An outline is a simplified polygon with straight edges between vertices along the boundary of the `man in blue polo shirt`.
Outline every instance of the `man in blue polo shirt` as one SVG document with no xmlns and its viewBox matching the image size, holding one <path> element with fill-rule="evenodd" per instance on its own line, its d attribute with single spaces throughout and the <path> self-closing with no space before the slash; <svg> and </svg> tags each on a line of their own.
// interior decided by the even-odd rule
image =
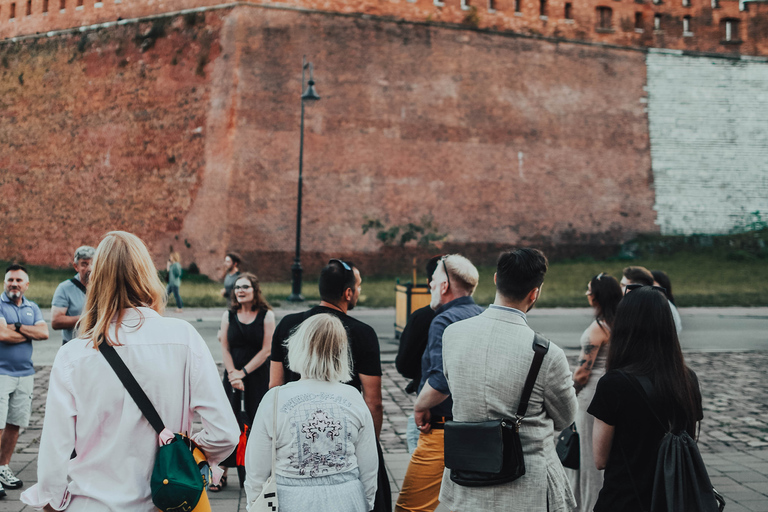
<svg viewBox="0 0 768 512">
<path fill-rule="evenodd" d="M 62 345 L 74 338 L 74 329 L 79 319 L 85 304 L 86 290 L 91 272 L 91 263 L 96 250 L 89 246 L 81 246 L 74 252 L 74 267 L 77 273 L 74 277 L 59 284 L 52 299 L 51 311 L 52 329 L 57 330 L 62 330 Z"/>
<path fill-rule="evenodd" d="M 11 265 L 6 270 L 4 285 L 5 291 L 0 297 L 0 427 L 0 485 L 0 498 L 6 495 L 4 487 L 14 489 L 21 488 L 23 484 L 8 467 L 17 442 L 20 428 L 28 426 L 30 415 L 35 372 L 32 362 L 32 340 L 44 340 L 49 338 L 48 327 L 43 318 L 38 306 L 24 297 L 29 285 L 29 278 L 26 269 L 20 265 Z"/>
</svg>

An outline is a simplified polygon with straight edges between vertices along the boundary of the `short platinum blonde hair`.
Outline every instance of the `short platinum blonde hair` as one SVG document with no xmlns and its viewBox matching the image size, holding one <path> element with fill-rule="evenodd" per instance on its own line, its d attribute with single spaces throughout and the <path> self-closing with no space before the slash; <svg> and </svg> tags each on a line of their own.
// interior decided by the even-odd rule
<svg viewBox="0 0 768 512">
<path fill-rule="evenodd" d="M 76 249 L 74 256 L 74 263 L 77 264 L 80 260 L 89 259 L 93 259 L 96 251 L 93 247 L 89 246 L 81 246 Z"/>
<path fill-rule="evenodd" d="M 288 365 L 290 369 L 305 378 L 331 382 L 348 382 L 352 377 L 352 362 L 349 348 L 347 332 L 341 321 L 335 316 L 328 314 L 318 314 L 312 316 L 303 322 L 284 343 L 288 349 Z"/>
<path fill-rule="evenodd" d="M 444 271 L 448 272 L 451 285 L 455 285 L 472 295 L 475 291 L 479 281 L 479 272 L 469 259 L 459 254 L 451 254 L 444 257 L 443 262 L 445 267 Z"/>
</svg>

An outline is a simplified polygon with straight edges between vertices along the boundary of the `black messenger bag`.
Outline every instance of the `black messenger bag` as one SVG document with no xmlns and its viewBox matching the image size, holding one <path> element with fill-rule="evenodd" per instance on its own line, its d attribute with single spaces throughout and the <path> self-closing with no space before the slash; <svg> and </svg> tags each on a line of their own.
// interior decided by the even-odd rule
<svg viewBox="0 0 768 512">
<path fill-rule="evenodd" d="M 525 466 L 519 432 L 519 427 L 525 416 L 533 387 L 549 345 L 549 341 L 535 333 L 533 345 L 534 357 L 526 380 L 517 412 L 514 419 L 507 418 L 476 423 L 449 421 L 445 423 L 444 434 L 444 452 L 445 466 L 450 469 L 450 479 L 458 485 L 472 487 L 492 486 L 514 481 L 525 474 Z"/>
</svg>

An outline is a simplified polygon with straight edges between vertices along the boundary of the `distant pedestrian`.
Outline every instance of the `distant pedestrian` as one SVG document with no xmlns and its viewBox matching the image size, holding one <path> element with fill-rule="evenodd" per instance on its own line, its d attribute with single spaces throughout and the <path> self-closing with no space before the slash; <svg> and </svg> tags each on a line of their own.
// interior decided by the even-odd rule
<svg viewBox="0 0 768 512">
<path fill-rule="evenodd" d="M 493 304 L 481 314 L 448 326 L 443 336 L 443 350 L 445 375 L 453 397 L 453 420 L 459 422 L 477 422 L 515 418 L 535 353 L 533 349 L 535 333 L 528 325 L 526 316 L 540 296 L 549 263 L 541 251 L 525 248 L 502 253 L 499 257 L 495 276 L 496 294 Z M 520 423 L 519 434 L 525 465 L 525 474 L 512 482 L 486 487 L 470 487 L 457 484 L 450 477 L 451 471 L 447 469 L 442 477 L 440 500 L 452 512 L 568 512 L 575 504 L 564 470 L 557 456 L 554 439 L 555 434 L 573 422 L 577 406 L 570 369 L 563 350 L 550 343 L 532 390 L 524 420 Z"/>
<path fill-rule="evenodd" d="M 115 231 L 107 234 L 97 248 L 85 308 L 82 314 L 78 336 L 59 349 L 51 371 L 37 466 L 38 483 L 21 495 L 22 502 L 44 510 L 153 512 L 157 510 L 152 501 L 150 479 L 158 448 L 158 436 L 101 352 L 108 343 L 125 364 L 149 399 L 166 427 L 163 438 L 175 432 L 191 433 L 194 420 L 199 417 L 204 428 L 190 437 L 207 456 L 215 482 L 220 474 L 217 464 L 234 450 L 239 436 L 238 425 L 227 403 L 211 353 L 193 326 L 184 320 L 161 317 L 165 301 L 164 288 L 148 250 L 141 240 L 130 233 Z M 78 456 L 70 459 L 74 448 Z"/>
<path fill-rule="evenodd" d="M 415 423 L 421 432 L 417 446 L 412 455 L 395 508 L 395 512 L 412 511 L 433 511 L 438 506 L 440 489 L 444 468 L 444 423 L 452 418 L 452 405 L 451 392 L 443 372 L 443 333 L 448 326 L 456 322 L 479 315 L 484 310 L 471 299 L 479 280 L 478 271 L 468 259 L 458 254 L 442 256 L 434 273 L 430 287 L 432 297 L 431 306 L 437 313 L 429 328 L 428 343 L 422 358 L 419 392 L 414 408 Z"/>
<path fill-rule="evenodd" d="M 586 294 L 587 299 L 594 312 L 594 319 L 581 336 L 581 350 L 578 361 L 578 366 L 573 376 L 574 384 L 579 404 L 575 424 L 579 435 L 580 455 L 580 466 L 578 470 L 566 469 L 578 506 L 577 510 L 584 512 L 592 512 L 603 482 L 603 472 L 595 467 L 592 451 L 592 434 L 594 417 L 586 412 L 591 403 L 598 381 L 605 373 L 606 361 L 609 348 L 609 341 L 611 329 L 622 294 L 618 281 L 613 277 L 601 272 L 588 282 Z"/>
<path fill-rule="evenodd" d="M 77 273 L 74 277 L 59 284 L 54 293 L 51 306 L 52 329 L 57 330 L 62 330 L 62 343 L 65 344 L 75 336 L 75 328 L 85 303 L 87 287 L 89 282 L 95 248 L 88 246 L 82 246 L 77 248 L 74 254 L 74 267 Z"/>
<path fill-rule="evenodd" d="M 668 275 L 664 271 L 658 270 L 651 271 L 656 285 L 662 287 L 666 290 L 666 296 L 669 301 L 676 327 L 678 336 L 679 336 L 683 329 L 679 312 L 673 295 L 671 281 Z"/>
<path fill-rule="evenodd" d="M 374 423 L 366 402 L 353 387 L 343 384 L 352 378 L 352 364 L 345 327 L 337 315 L 322 313 L 307 318 L 287 341 L 289 368 L 301 376 L 299 380 L 269 390 L 258 410 L 246 450 L 246 477 L 245 487 L 248 506 L 259 496 L 263 484 L 271 473 L 272 443 L 276 443 L 276 471 L 277 495 L 280 512 L 366 512 L 373 510 L 377 486 L 378 460 Z M 277 415 L 275 419 L 275 400 L 277 400 Z"/>
<path fill-rule="evenodd" d="M 235 284 L 240 274 L 240 267 L 242 260 L 240 256 L 237 253 L 231 252 L 225 256 L 224 263 L 224 270 L 221 278 L 223 281 L 224 286 L 221 290 L 221 294 L 227 301 L 228 308 L 231 305 L 232 291 Z"/>
<path fill-rule="evenodd" d="M 29 276 L 25 267 L 15 264 L 7 267 L 4 280 L 4 291 L 0 298 L 0 359 L 0 438 L 0 498 L 6 495 L 4 488 L 17 489 L 23 486 L 23 482 L 17 478 L 9 466 L 19 435 L 20 428 L 29 426 L 35 372 L 32 361 L 33 341 L 49 339 L 48 327 L 37 304 L 28 300 L 24 295 L 29 287 Z"/>
<path fill-rule="evenodd" d="M 306 311 L 285 316 L 277 326 L 273 337 L 270 372 L 270 387 L 300 379 L 300 374 L 292 371 L 288 351 L 284 343 L 296 328 L 309 318 L 319 314 L 326 313 L 338 317 L 347 330 L 353 365 L 352 378 L 346 383 L 361 392 L 372 416 L 377 439 L 381 430 L 383 419 L 380 348 L 376 332 L 368 325 L 347 314 L 356 306 L 360 296 L 362 280 L 359 269 L 352 264 L 339 259 L 331 259 L 321 271 L 318 284 L 321 300 L 320 304 Z M 374 512 L 391 512 L 391 497 L 388 477 L 381 449 L 377 441 L 379 457 L 378 480 Z"/>
<path fill-rule="evenodd" d="M 623 276 L 621 280 L 622 293 L 625 295 L 628 289 L 634 289 L 643 286 L 655 286 L 655 279 L 653 275 L 647 268 L 640 266 L 630 266 L 623 269 Z M 675 323 L 676 331 L 678 335 L 682 332 L 682 326 L 679 314 L 675 306 L 670 302 L 670 308 L 672 312 Z"/>
<path fill-rule="evenodd" d="M 179 253 L 174 251 L 170 253 L 169 259 L 167 263 L 168 279 L 166 290 L 166 295 L 170 296 L 172 293 L 175 300 L 177 313 L 181 313 L 183 310 L 183 303 L 180 294 L 180 289 L 182 270 Z"/>
<path fill-rule="evenodd" d="M 600 380 L 588 412 L 594 416 L 594 459 L 598 469 L 605 469 L 603 487 L 594 508 L 596 512 L 636 512 L 649 511 L 659 446 L 666 432 L 660 421 L 670 425 L 672 432 L 685 430 L 695 438 L 697 424 L 703 417 L 701 393 L 696 375 L 685 364 L 668 301 L 662 293 L 648 286 L 628 292 L 619 304 L 611 335 L 607 363 L 608 371 Z"/>
<path fill-rule="evenodd" d="M 245 404 L 246 424 L 251 425 L 259 405 L 269 388 L 270 357 L 272 346 L 272 339 L 275 328 L 275 315 L 263 295 L 256 275 L 248 272 L 240 274 L 233 288 L 232 307 L 223 316 L 221 322 L 221 333 L 222 357 L 225 369 L 224 387 L 236 417 L 241 411 L 241 393 Z M 215 493 L 227 486 L 227 476 L 226 471 L 219 485 L 210 484 L 209 489 Z"/>
<path fill-rule="evenodd" d="M 428 341 L 429 328 L 436 314 L 430 304 L 413 312 L 410 316 L 400 336 L 399 347 L 395 362 L 397 371 L 403 376 L 412 380 L 404 390 L 408 393 L 417 393 L 418 387 L 421 381 L 421 360 Z M 409 454 L 414 451 L 418 442 L 419 431 L 416 426 L 413 414 L 408 416 L 406 437 Z M 426 266 L 427 280 L 427 285 L 431 284 L 433 274 L 437 267 L 441 257 L 436 255 L 428 261 Z"/>
</svg>

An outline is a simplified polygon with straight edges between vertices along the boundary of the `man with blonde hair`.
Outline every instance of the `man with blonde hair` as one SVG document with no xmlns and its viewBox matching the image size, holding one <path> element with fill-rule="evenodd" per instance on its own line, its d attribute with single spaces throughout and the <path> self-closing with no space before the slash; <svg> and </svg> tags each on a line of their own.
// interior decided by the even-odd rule
<svg viewBox="0 0 768 512">
<path fill-rule="evenodd" d="M 415 422 L 420 431 L 419 441 L 413 453 L 395 508 L 395 512 L 418 511 L 434 511 L 439 503 L 438 499 L 444 468 L 443 446 L 445 422 L 452 419 L 452 400 L 446 379 L 443 372 L 442 340 L 445 329 L 455 322 L 473 317 L 482 313 L 483 309 L 476 305 L 472 297 L 479 280 L 478 271 L 468 259 L 457 254 L 443 256 L 434 272 L 430 286 L 432 298 L 430 306 L 436 311 L 436 316 L 430 325 L 427 346 L 422 357 L 422 372 L 418 397 L 414 407 Z"/>
</svg>

